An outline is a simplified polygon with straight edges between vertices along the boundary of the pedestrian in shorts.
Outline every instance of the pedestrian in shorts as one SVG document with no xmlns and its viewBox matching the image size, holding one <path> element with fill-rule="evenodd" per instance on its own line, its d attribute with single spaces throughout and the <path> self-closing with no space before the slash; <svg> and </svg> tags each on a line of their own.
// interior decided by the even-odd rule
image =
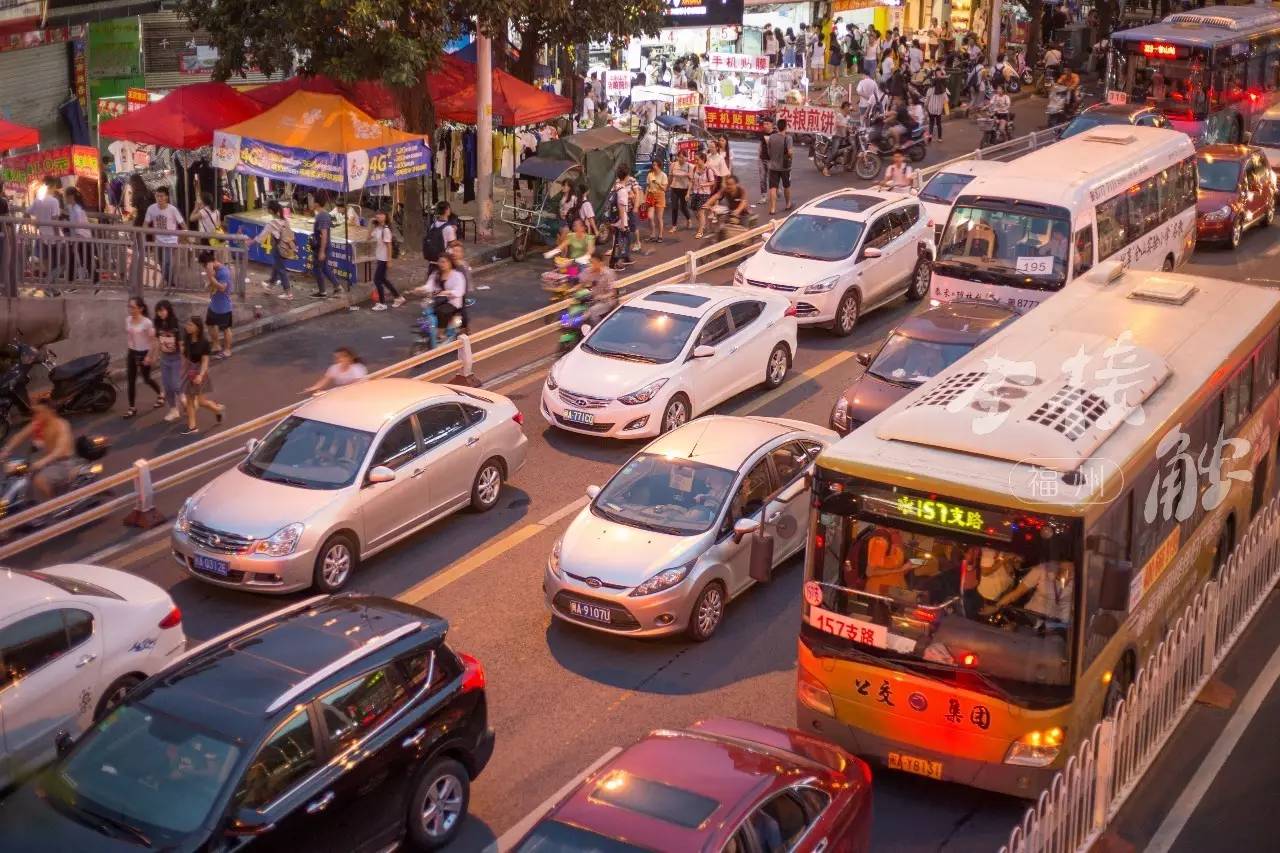
<svg viewBox="0 0 1280 853">
<path fill-rule="evenodd" d="M 203 250 L 197 258 L 206 269 L 210 299 L 204 323 L 207 328 L 214 359 L 228 359 L 232 353 L 232 340 L 233 308 L 230 296 L 233 281 L 231 270 L 219 261 L 213 250 Z"/>
<path fill-rule="evenodd" d="M 767 141 L 769 177 L 768 183 L 769 191 L 769 212 L 772 217 L 776 212 L 778 189 L 782 188 L 785 196 L 786 210 L 792 209 L 791 188 L 791 174 L 793 152 L 791 138 L 787 130 L 787 123 L 785 119 L 779 119 L 776 124 L 776 131 L 770 135 Z"/>
<path fill-rule="evenodd" d="M 758 156 L 758 166 L 760 199 L 755 203 L 756 207 L 768 201 L 768 162 L 769 158 L 768 145 L 769 138 L 774 131 L 774 124 L 772 120 L 766 118 L 763 122 L 763 127 Z"/>
</svg>

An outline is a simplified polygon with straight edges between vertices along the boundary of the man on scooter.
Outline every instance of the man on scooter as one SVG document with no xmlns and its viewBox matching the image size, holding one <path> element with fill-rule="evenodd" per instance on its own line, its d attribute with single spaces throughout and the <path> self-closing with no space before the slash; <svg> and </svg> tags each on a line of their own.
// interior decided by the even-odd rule
<svg viewBox="0 0 1280 853">
<path fill-rule="evenodd" d="M 915 128 L 917 124 L 912 118 L 906 103 L 905 99 L 899 98 L 895 100 L 895 111 L 892 119 L 893 123 L 889 130 L 894 141 L 895 150 L 901 150 L 903 145 L 904 141 Z"/>
<path fill-rule="evenodd" d="M 0 451 L 0 458 L 7 458 L 13 450 L 29 440 L 41 454 L 30 465 L 33 490 L 40 501 L 49 500 L 64 491 L 74 476 L 75 466 L 74 462 L 75 448 L 72 431 L 69 422 L 58 415 L 47 399 L 41 398 L 32 401 L 32 420 L 9 440 Z"/>
</svg>

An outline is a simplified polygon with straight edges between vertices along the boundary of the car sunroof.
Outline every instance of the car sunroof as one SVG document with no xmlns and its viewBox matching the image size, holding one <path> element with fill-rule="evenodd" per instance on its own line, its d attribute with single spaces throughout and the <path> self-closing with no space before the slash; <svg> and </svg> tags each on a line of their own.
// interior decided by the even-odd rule
<svg viewBox="0 0 1280 853">
<path fill-rule="evenodd" d="M 686 293 L 667 291 L 656 291 L 645 297 L 645 301 L 660 302 L 691 308 L 700 306 L 709 301 L 707 297 Z"/>
<path fill-rule="evenodd" d="M 842 194 L 817 203 L 813 207 L 831 209 L 854 213 L 863 212 L 883 202 L 882 198 L 857 194 Z"/>
<path fill-rule="evenodd" d="M 606 775 L 596 786 L 589 796 L 592 800 L 639 813 L 655 819 L 691 829 L 699 828 L 716 810 L 720 804 L 714 799 L 670 785 L 638 777 L 620 769 Z"/>
</svg>

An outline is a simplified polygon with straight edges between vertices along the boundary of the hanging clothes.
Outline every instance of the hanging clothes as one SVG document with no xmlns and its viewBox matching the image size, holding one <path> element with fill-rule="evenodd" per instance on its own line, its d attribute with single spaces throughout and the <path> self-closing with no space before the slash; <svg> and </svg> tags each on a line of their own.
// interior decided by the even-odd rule
<svg viewBox="0 0 1280 853">
<path fill-rule="evenodd" d="M 475 186 L 478 169 L 477 159 L 476 130 L 468 129 L 462 134 L 463 162 L 463 203 L 474 201 L 476 196 Z"/>
</svg>

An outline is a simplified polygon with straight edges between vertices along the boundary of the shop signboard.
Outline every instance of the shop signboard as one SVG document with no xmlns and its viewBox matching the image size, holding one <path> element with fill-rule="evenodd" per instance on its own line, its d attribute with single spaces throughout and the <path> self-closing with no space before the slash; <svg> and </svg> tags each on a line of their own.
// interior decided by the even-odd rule
<svg viewBox="0 0 1280 853">
<path fill-rule="evenodd" d="M 704 119 L 705 127 L 710 130 L 718 130 L 735 131 L 747 133 L 755 133 L 761 131 L 763 114 L 757 111 L 724 108 L 707 106 L 704 110 Z"/>
<path fill-rule="evenodd" d="M 779 106 L 776 110 L 777 119 L 787 121 L 787 130 L 793 133 L 810 134 L 833 135 L 838 127 L 845 123 L 842 115 L 836 109 L 802 106 Z"/>
<path fill-rule="evenodd" d="M 150 94 L 146 88 L 130 87 L 126 93 L 126 112 L 132 112 L 147 106 L 150 102 Z"/>
<path fill-rule="evenodd" d="M 22 31 L 20 27 L 14 30 L 0 34 L 0 51 L 17 50 L 46 45 L 66 42 L 71 40 L 84 37 L 85 31 L 84 25 L 74 25 Z"/>
<path fill-rule="evenodd" d="M 252 240 L 248 247 L 248 259 L 257 263 L 269 265 L 274 262 L 273 256 L 267 247 L 255 241 L 267 225 L 263 220 L 233 215 L 226 218 L 225 227 L 228 233 L 244 235 Z M 329 243 L 325 264 L 338 281 L 349 287 L 359 282 L 353 252 L 354 246 L 347 241 L 335 240 Z M 310 276 L 314 269 L 314 255 L 310 233 L 294 229 L 298 256 L 293 259 L 284 261 L 285 268 L 291 273 Z"/>
<path fill-rule="evenodd" d="M 355 150 L 345 154 L 287 146 L 218 131 L 214 134 L 212 163 L 215 167 L 263 177 L 289 181 L 307 186 L 338 191 L 347 191 L 399 181 L 430 173 L 431 150 L 419 139 L 367 150 Z"/>
<path fill-rule="evenodd" d="M 86 42 L 82 39 L 76 39 L 71 42 L 72 49 L 73 88 L 77 99 L 85 116 L 89 116 L 89 87 L 87 61 Z"/>
<path fill-rule="evenodd" d="M 46 0 L 3 0 L 0 4 L 0 26 L 7 28 L 27 22 L 39 22 L 45 18 Z"/>
<path fill-rule="evenodd" d="M 63 177 L 71 176 L 95 179 L 99 178 L 99 155 L 95 148 L 87 146 L 63 146 L 49 150 L 17 155 L 0 160 L 0 172 L 5 190 L 19 194 L 25 193 L 31 183 L 42 179 L 46 176 Z"/>
<path fill-rule="evenodd" d="M 688 27 L 728 26 L 739 26 L 743 24 L 744 0 L 666 0 L 667 7 L 664 13 L 662 25 L 664 29 Z"/>
<path fill-rule="evenodd" d="M 605 75 L 605 82 L 606 96 L 612 98 L 625 98 L 631 89 L 631 73 L 626 70 L 606 70 Z"/>
<path fill-rule="evenodd" d="M 705 68 L 712 71 L 737 72 L 760 74 L 767 74 L 770 69 L 768 55 L 751 55 L 735 53 L 708 53 L 706 57 Z"/>
</svg>

